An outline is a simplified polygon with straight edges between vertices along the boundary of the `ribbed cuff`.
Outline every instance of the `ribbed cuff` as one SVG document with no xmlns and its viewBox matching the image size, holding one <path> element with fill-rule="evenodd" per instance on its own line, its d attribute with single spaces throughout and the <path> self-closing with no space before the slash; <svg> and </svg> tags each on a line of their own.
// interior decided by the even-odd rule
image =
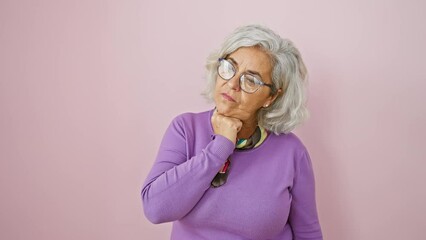
<svg viewBox="0 0 426 240">
<path fill-rule="evenodd" d="M 226 161 L 228 157 L 232 154 L 235 148 L 235 147 L 234 143 L 227 138 L 221 135 L 212 135 L 212 141 L 207 148 L 207 150 L 213 154 L 217 158 L 213 158 L 222 164 Z"/>
</svg>

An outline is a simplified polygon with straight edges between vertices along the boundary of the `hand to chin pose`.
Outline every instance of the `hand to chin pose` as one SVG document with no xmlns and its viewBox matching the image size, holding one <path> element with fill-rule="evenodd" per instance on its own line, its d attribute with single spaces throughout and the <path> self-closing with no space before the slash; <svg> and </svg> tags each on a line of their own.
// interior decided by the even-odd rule
<svg viewBox="0 0 426 240">
<path fill-rule="evenodd" d="M 220 113 L 219 113 L 216 109 L 212 115 L 211 121 L 215 134 L 221 135 L 227 138 L 235 144 L 236 142 L 238 132 L 241 130 L 242 125 L 242 121 L 236 118 L 230 117 L 228 117 Z"/>
<path fill-rule="evenodd" d="M 256 25 L 248 25 L 236 29 L 224 42 L 220 50 L 215 51 L 208 57 L 206 68 L 207 87 L 202 94 L 214 103 L 215 109 L 199 112 L 187 112 L 176 116 L 170 124 L 162 140 L 155 163 L 147 177 L 141 192 L 145 214 L 152 223 L 174 222 L 170 239 L 195 239 L 202 235 L 208 240 L 225 239 L 271 239 L 292 240 L 296 239 L 323 240 L 317 213 L 315 198 L 315 185 L 312 164 L 306 148 L 296 135 L 291 132 L 306 116 L 304 83 L 306 79 L 306 69 L 300 54 L 290 40 L 282 38 L 267 27 Z M 210 137 L 214 133 L 217 137 Z"/>
</svg>

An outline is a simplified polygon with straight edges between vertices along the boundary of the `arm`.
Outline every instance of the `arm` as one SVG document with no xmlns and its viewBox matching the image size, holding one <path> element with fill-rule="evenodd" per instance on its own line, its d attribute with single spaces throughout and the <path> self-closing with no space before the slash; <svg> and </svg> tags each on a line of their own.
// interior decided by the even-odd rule
<svg viewBox="0 0 426 240">
<path fill-rule="evenodd" d="M 234 149 L 234 144 L 226 138 L 219 135 L 215 135 L 212 140 L 199 154 L 189 159 L 187 157 L 187 138 L 182 118 L 178 117 L 171 123 L 164 136 L 155 162 L 144 184 L 141 194 L 146 217 L 153 223 L 159 223 L 177 220 L 189 213 L 210 186 L 211 181 L 221 167 Z"/>
<path fill-rule="evenodd" d="M 323 240 L 317 213 L 315 195 L 315 183 L 311 160 L 307 151 L 305 150 L 295 164 L 295 175 L 293 185 L 291 189 L 292 201 L 290 212 L 289 221 L 292 228 L 295 240 Z"/>
</svg>

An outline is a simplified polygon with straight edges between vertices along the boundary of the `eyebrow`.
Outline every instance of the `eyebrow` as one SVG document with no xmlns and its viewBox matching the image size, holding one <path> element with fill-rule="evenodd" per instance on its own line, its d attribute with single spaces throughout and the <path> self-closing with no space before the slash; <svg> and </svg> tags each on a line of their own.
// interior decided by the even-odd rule
<svg viewBox="0 0 426 240">
<path fill-rule="evenodd" d="M 250 74 L 259 76 L 262 79 L 259 80 L 263 81 L 262 78 L 263 79 L 262 75 L 258 72 L 257 71 L 247 70 L 246 72 L 250 73 Z M 230 61 L 235 65 L 238 67 L 239 66 L 237 62 L 231 57 L 227 57 L 226 59 Z"/>
</svg>

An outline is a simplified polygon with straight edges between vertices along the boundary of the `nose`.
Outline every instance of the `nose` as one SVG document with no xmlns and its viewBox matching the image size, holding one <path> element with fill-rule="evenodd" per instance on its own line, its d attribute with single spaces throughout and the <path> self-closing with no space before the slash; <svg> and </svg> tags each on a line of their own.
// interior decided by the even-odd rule
<svg viewBox="0 0 426 240">
<path fill-rule="evenodd" d="M 240 78 L 237 74 L 229 80 L 228 81 L 227 83 L 228 85 L 232 90 L 239 91 L 241 90 L 240 82 Z"/>
</svg>

